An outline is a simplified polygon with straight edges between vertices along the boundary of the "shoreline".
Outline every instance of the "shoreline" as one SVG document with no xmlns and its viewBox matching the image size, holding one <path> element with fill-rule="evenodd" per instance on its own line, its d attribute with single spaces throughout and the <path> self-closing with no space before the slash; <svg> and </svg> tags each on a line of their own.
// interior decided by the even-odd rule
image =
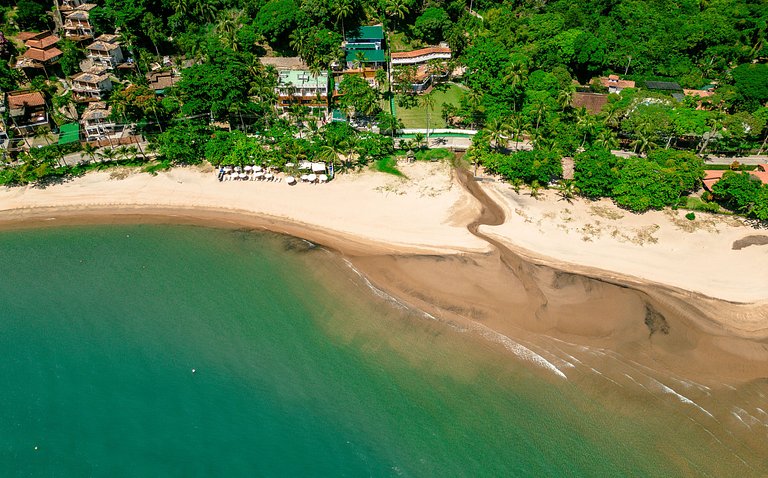
<svg viewBox="0 0 768 478">
<path fill-rule="evenodd" d="M 333 184 L 307 187 L 308 196 L 327 195 L 346 203 L 351 183 L 361 183 L 370 193 L 362 198 L 363 208 L 382 200 L 379 216 L 392 217 L 405 205 L 423 204 L 428 213 L 404 214 L 399 227 L 379 227 L 370 234 L 345 231 L 292 217 L 238 208 L 209 207 L 204 205 L 150 204 L 149 199 L 158 199 L 156 192 L 137 204 L 97 204 L 78 187 L 78 181 L 49 188 L 76 188 L 69 205 L 45 206 L 51 191 L 35 190 L 31 206 L 0 210 L 0 230 L 94 224 L 183 224 L 231 228 L 248 228 L 285 234 L 313 241 L 345 257 L 376 286 L 410 306 L 472 331 L 496 343 L 520 339 L 546 349 L 552 340 L 614 350 L 655 369 L 667 369 L 711 383 L 722 381 L 744 382 L 768 375 L 768 354 L 760 343 L 768 338 L 768 314 L 764 302 L 735 303 L 650 280 L 555 259 L 527 250 L 492 231 L 509 223 L 506 207 L 489 194 L 486 201 L 478 200 L 478 191 L 467 191 L 467 178 L 455 177 L 460 172 L 451 172 L 448 179 L 457 189 L 442 183 L 437 194 L 407 198 L 420 190 L 421 185 L 402 194 L 389 194 L 398 187 L 409 188 L 400 180 L 367 173 Z M 283 197 L 305 198 L 284 184 L 235 184 L 262 194 L 274 194 L 278 187 L 284 188 Z M 672 328 L 670 334 L 655 333 L 646 322 L 650 309 Z M 447 173 L 447 166 L 417 165 L 413 169 L 432 168 L 415 183 L 432 180 L 436 172 Z M 391 240 L 406 228 L 420 229 L 428 240 L 414 244 L 412 235 Z M 125 181 L 103 181 L 103 172 L 100 178 L 90 178 L 88 186 L 101 181 L 97 194 Z M 215 187 L 220 185 L 211 174 L 186 171 L 182 179 L 209 176 Z M 179 178 L 169 173 L 162 181 L 165 188 Z M 150 183 L 158 178 L 138 175 L 139 183 Z M 695 359 L 694 363 L 678 364 L 680 357 Z M 16 190 L 17 202 L 28 197 Z M 444 216 L 433 217 L 434 212 L 443 208 Z M 487 193 L 485 185 L 474 182 L 478 189 Z M 189 195 L 179 194 L 175 201 L 188 199 Z M 0 190 L 0 207 L 6 204 L 4 200 Z M 498 211 L 487 212 L 494 203 Z M 613 317 L 607 324 L 601 317 Z"/>
</svg>

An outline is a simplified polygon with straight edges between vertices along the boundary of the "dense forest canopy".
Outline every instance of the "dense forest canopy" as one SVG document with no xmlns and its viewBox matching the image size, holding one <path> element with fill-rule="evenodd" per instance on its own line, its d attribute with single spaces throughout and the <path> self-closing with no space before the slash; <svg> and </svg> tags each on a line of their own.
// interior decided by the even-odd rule
<svg viewBox="0 0 768 478">
<path fill-rule="evenodd" d="M 336 83 L 329 73 L 329 88 L 338 88 L 342 96 L 329 99 L 325 114 L 335 107 L 356 120 L 377 122 L 382 133 L 394 134 L 403 124 L 392 109 L 383 105 L 395 104 L 403 111 L 411 109 L 434 111 L 449 126 L 478 129 L 469 158 L 510 179 L 544 185 L 562 173 L 555 158 L 575 156 L 577 180 L 585 196 L 611 196 L 632 210 L 669 205 L 696 188 L 701 175 L 691 162 L 696 155 L 763 153 L 768 135 L 768 2 L 761 0 L 423 0 L 101 0 L 89 13 L 97 34 L 119 32 L 126 52 L 139 68 L 135 76 L 118 83 L 108 101 L 117 120 L 131 123 L 176 161 L 208 150 L 200 145 L 193 151 L 171 148 L 184 134 L 203 137 L 215 130 L 210 123 L 222 121 L 243 132 L 284 130 L 301 137 L 299 144 L 269 136 L 289 154 L 305 155 L 322 147 L 330 157 L 343 149 L 339 143 L 318 140 L 316 148 L 302 136 L 317 128 L 304 106 L 296 105 L 279 115 L 275 112 L 277 73 L 257 60 L 264 56 L 300 56 L 314 75 L 344 64 L 343 39 L 353 37 L 359 26 L 382 24 L 388 50 L 399 51 L 446 42 L 454 53 L 450 65 L 461 93 L 456 100 L 435 106 L 431 96 L 412 92 L 414 69 L 405 67 L 377 76 L 378 88 L 352 75 Z M 54 28 L 51 0 L 15 0 L 0 6 L 1 27 L 8 37 L 19 31 Z M 166 55 L 182 73 L 182 80 L 160 97 L 148 88 L 143 73 Z M 55 97 L 56 82 L 33 77 L 31 84 L 10 66 L 15 52 L 13 44 L 0 67 L 0 88 L 6 91 L 26 84 Z M 576 106 L 575 96 L 584 92 L 608 93 L 599 78 L 614 74 L 633 85 L 607 96 L 599 112 Z M 60 45 L 65 55 L 50 75 L 72 75 L 83 55 L 83 45 L 65 41 Z M 252 148 L 243 138 L 215 132 L 216 144 Z M 614 147 L 640 155 L 636 160 L 620 160 L 607 156 Z M 725 203 L 746 210 L 743 201 L 734 201 L 722 187 L 720 193 Z M 658 190 L 656 196 L 634 197 L 638 184 L 647 184 L 646 191 Z M 649 81 L 675 85 L 677 93 L 651 88 Z M 516 151 L 523 142 L 533 146 L 533 152 Z M 584 176 L 585 168 L 595 168 L 593 181 Z M 680 167 L 694 172 L 682 181 Z M 386 154 L 392 146 L 373 148 Z M 197 122 L 197 126 L 182 125 L 182 120 Z M 670 156 L 672 149 L 687 154 Z M 699 92 L 683 95 L 683 88 Z"/>
</svg>

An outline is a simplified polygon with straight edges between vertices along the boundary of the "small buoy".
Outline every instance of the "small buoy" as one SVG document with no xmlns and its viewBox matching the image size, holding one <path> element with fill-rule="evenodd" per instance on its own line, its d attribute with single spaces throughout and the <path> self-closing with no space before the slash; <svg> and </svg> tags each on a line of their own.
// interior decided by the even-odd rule
<svg viewBox="0 0 768 478">
<path fill-rule="evenodd" d="M 192 373 L 196 373 L 196 369 L 194 367 L 192 370 Z"/>
<path fill-rule="evenodd" d="M 37 451 L 38 450 L 38 446 L 35 446 L 34 449 L 35 450 Z"/>
</svg>

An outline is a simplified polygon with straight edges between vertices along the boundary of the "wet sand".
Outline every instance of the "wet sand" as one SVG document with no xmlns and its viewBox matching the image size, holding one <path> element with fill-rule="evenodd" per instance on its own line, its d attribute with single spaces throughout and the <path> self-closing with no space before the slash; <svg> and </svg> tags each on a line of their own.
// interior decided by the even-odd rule
<svg viewBox="0 0 768 478">
<path fill-rule="evenodd" d="M 147 204 L 110 204 L 107 196 L 102 204 L 45 208 L 47 190 L 35 196 L 35 207 L 2 211 L 0 228 L 55 227 L 70 224 L 149 223 L 195 224 L 225 228 L 268 230 L 307 239 L 340 253 L 378 288 L 440 320 L 499 345 L 556 377 L 565 378 L 573 374 L 573 356 L 579 361 L 596 350 L 608 350 L 647 368 L 714 386 L 741 384 L 768 377 L 768 312 L 763 304 L 735 303 L 609 271 L 563 263 L 557 264 L 513 246 L 485 228 L 505 224 L 506 212 L 465 170 L 457 169 L 448 182 L 430 177 L 426 195 L 423 182 L 418 183 L 418 198 L 409 197 L 417 188 L 374 178 L 343 178 L 348 182 L 293 190 L 281 184 L 220 184 L 210 195 L 220 194 L 222 200 L 235 197 L 236 188 L 252 188 L 248 201 L 276 196 L 275 205 L 266 204 L 260 207 L 276 214 L 259 214 L 244 209 L 207 207 L 200 197 L 175 183 L 195 181 L 197 176 L 180 172 L 168 175 L 170 189 L 157 189 L 167 195 L 172 190 L 192 204 L 185 208 L 168 198 L 168 204 L 153 204 L 151 194 Z M 316 190 L 331 198 L 332 207 L 349 201 L 350 191 L 366 194 L 353 218 L 365 228 L 347 232 L 311 224 L 315 204 L 306 204 Z M 282 197 L 296 199 L 298 211 L 293 220 L 279 215 Z M 397 224 L 388 223 L 410 202 L 413 209 Z M 105 193 L 119 185 L 92 182 L 86 188 L 103 188 Z M 448 219 L 433 218 L 436 210 L 451 209 Z M 405 236 L 402 242 L 389 242 L 386 237 L 397 236 L 401 229 Z M 407 242 L 422 231 L 423 243 Z M 78 201 L 85 201 L 82 190 L 77 190 Z M 456 191 L 451 184 L 458 184 L 466 194 Z M 381 202 L 382 190 L 389 203 Z M 369 193 L 375 186 L 378 196 Z"/>
</svg>

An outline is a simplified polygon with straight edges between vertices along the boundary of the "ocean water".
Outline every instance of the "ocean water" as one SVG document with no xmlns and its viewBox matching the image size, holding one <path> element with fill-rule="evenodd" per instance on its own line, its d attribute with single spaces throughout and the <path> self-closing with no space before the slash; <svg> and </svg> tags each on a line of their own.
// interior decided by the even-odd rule
<svg viewBox="0 0 768 478">
<path fill-rule="evenodd" d="M 519 359 L 505 349 L 406 308 L 371 289 L 340 257 L 304 241 L 266 233 L 185 226 L 109 225 L 0 232 L 0 476 L 106 476 L 110 477 L 193 476 L 698 476 L 759 476 L 766 461 L 739 447 L 739 436 L 726 428 L 710 427 L 700 412 L 674 398 L 645 397 L 640 390 L 595 388 L 588 379 L 566 380 Z"/>
</svg>

